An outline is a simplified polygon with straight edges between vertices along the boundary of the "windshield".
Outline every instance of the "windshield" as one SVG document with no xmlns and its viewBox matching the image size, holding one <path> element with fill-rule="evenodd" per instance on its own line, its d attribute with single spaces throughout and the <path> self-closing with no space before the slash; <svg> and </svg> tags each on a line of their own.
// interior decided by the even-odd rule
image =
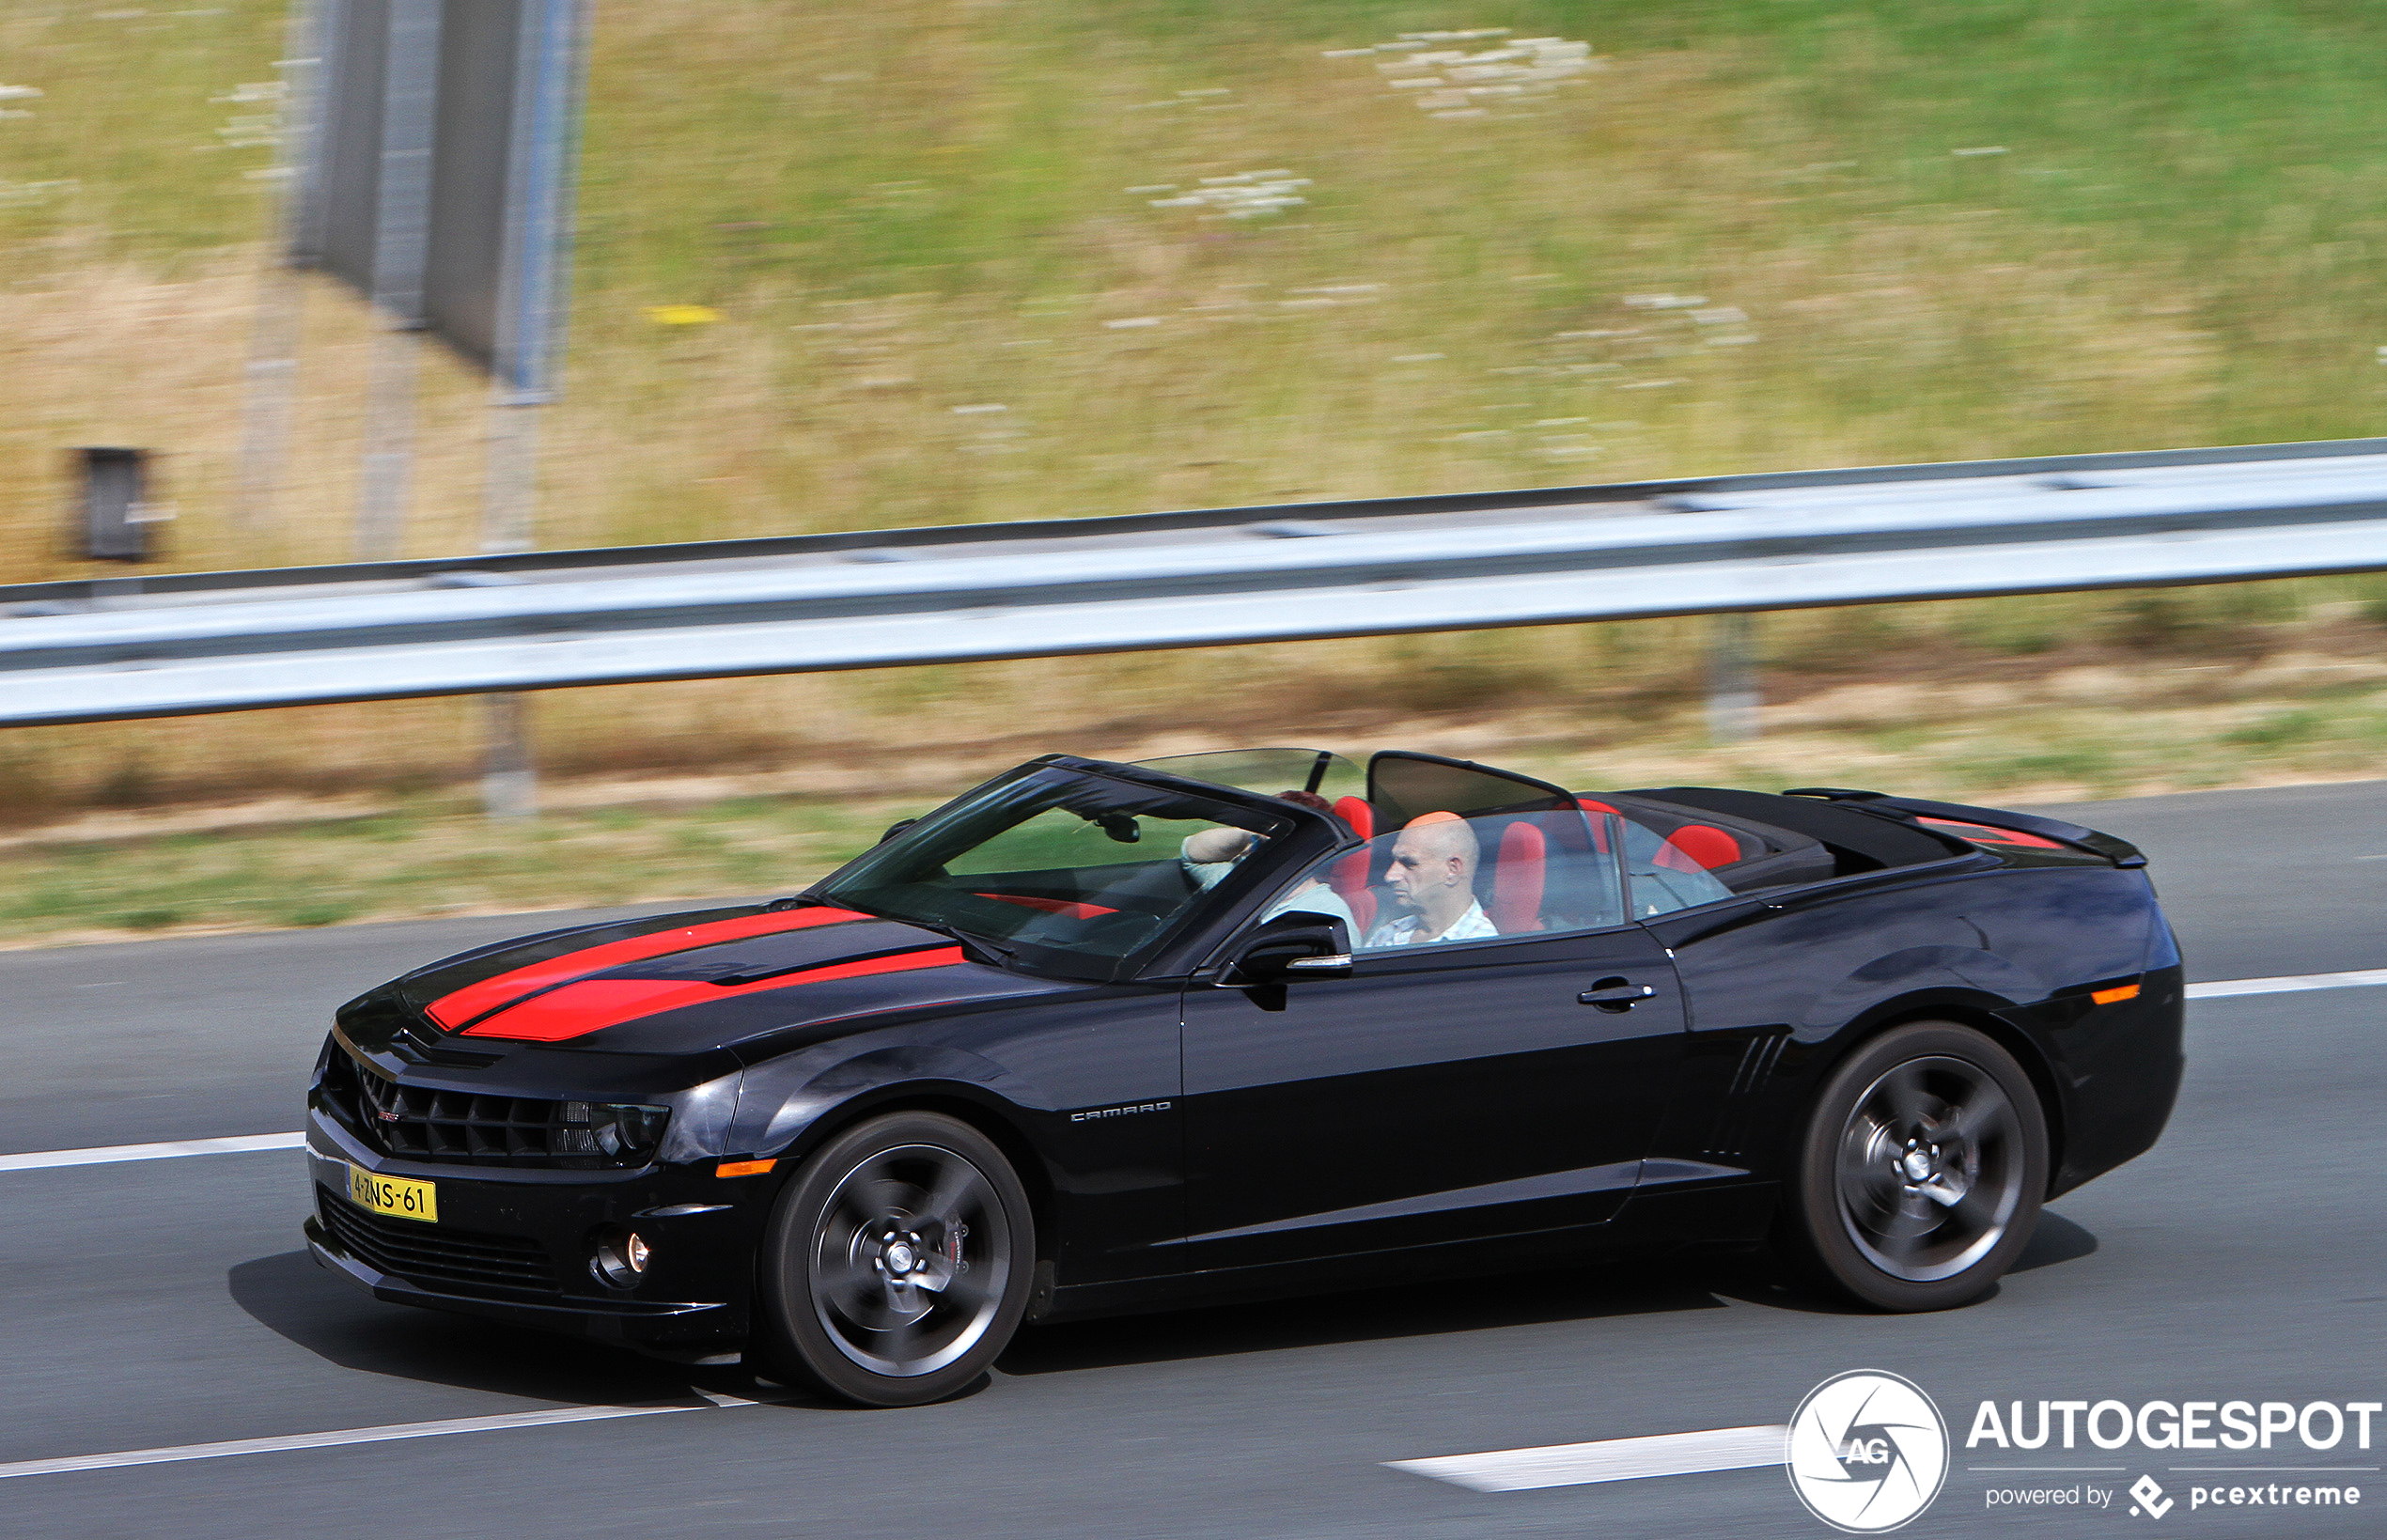
<svg viewBox="0 0 2387 1540">
<path fill-rule="evenodd" d="M 1206 889 L 1181 855 L 1187 838 L 1225 827 L 1266 837 L 1281 832 L 1289 822 L 1195 796 L 1048 766 L 998 781 L 913 826 L 826 879 L 812 894 L 829 903 L 896 919 L 915 921 L 983 940 L 1028 963 L 1076 976 L 1118 977 L 1127 959 L 1154 946 L 1203 900 Z"/>
</svg>

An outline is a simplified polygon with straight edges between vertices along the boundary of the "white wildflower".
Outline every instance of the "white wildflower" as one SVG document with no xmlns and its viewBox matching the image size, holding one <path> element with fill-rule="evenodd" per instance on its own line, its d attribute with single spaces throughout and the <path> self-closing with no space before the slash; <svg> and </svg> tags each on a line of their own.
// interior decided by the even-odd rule
<svg viewBox="0 0 2387 1540">
<path fill-rule="evenodd" d="M 1376 67 L 1391 89 L 1418 92 L 1412 99 L 1422 110 L 1439 118 L 1490 117 L 1490 104 L 1550 93 L 1603 66 L 1587 42 L 1551 37 L 1512 39 L 1508 28 L 1405 33 L 1398 39 L 1365 50 L 1328 50 L 1324 56 L 1337 58 L 1376 56 Z M 1490 47 L 1451 46 L 1489 43 Z"/>
<path fill-rule="evenodd" d="M 1246 219 L 1282 212 L 1287 209 L 1306 204 L 1298 190 L 1311 186 L 1310 179 L 1297 178 L 1282 168 L 1202 179 L 1198 190 L 1175 197 L 1150 200 L 1150 206 L 1161 208 L 1197 208 L 1210 210 L 1210 217 Z"/>
</svg>

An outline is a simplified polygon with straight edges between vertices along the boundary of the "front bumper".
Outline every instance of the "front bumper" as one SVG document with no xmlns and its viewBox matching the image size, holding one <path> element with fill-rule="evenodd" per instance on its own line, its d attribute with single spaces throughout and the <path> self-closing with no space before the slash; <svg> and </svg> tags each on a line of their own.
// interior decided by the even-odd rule
<svg viewBox="0 0 2387 1540">
<path fill-rule="evenodd" d="M 382 1300 L 487 1317 L 585 1337 L 681 1361 L 733 1362 L 745 1345 L 754 1252 L 772 1192 L 763 1179 L 717 1179 L 710 1168 L 658 1166 L 632 1172 L 508 1169 L 403 1160 L 373 1151 L 319 1108 L 309 1112 L 306 1151 L 316 1206 L 302 1227 L 314 1260 Z M 438 1223 L 370 1215 L 347 1197 L 349 1167 L 436 1183 Z M 653 1259 L 637 1284 L 627 1291 L 605 1283 L 591 1264 L 596 1238 L 607 1230 L 634 1230 L 649 1243 Z"/>
</svg>

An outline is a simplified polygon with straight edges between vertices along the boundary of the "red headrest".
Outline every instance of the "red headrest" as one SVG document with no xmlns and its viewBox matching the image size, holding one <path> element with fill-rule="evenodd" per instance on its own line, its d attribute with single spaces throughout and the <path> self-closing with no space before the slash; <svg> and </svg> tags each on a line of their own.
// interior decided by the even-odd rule
<svg viewBox="0 0 2387 1540">
<path fill-rule="evenodd" d="M 1510 824 L 1502 834 L 1492 883 L 1492 894 L 1489 916 L 1497 931 L 1505 935 L 1541 929 L 1540 912 L 1544 893 L 1547 842 L 1541 829 L 1521 819 Z"/>
<path fill-rule="evenodd" d="M 1697 868 L 1712 869 L 1733 863 L 1741 859 L 1740 844 L 1729 832 L 1712 826 L 1691 824 L 1677 829 L 1663 844 L 1657 859 L 1659 863 L 1683 870 Z"/>
<path fill-rule="evenodd" d="M 1371 838 L 1374 832 L 1374 821 L 1372 808 L 1368 802 L 1357 797 L 1344 796 L 1334 802 L 1334 812 L 1348 824 L 1358 837 L 1364 840 Z"/>
</svg>

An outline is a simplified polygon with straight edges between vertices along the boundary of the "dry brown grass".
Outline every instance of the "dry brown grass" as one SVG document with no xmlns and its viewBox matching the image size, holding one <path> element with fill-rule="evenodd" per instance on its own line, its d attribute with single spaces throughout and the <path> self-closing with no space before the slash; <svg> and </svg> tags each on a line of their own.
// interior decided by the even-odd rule
<svg viewBox="0 0 2387 1540">
<path fill-rule="evenodd" d="M 2247 400 L 2319 401 L 2298 430 L 2340 431 L 2379 391 L 2343 361 L 2364 267 L 2334 211 L 2369 183 L 2298 172 L 2228 261 L 2170 249 L 2141 228 L 2049 218 L 2033 200 L 2064 156 L 2014 153 L 1927 178 L 1896 157 L 1919 152 L 1824 113 L 1762 41 L 1704 34 L 1690 46 L 1616 47 L 1607 68 L 1507 118 L 1436 121 L 1361 61 L 1321 59 L 1319 46 L 1379 41 L 1365 14 L 1212 12 L 1180 36 L 1140 10 L 897 4 L 797 13 L 767 0 L 607 0 L 601 9 L 569 389 L 547 419 L 540 544 L 572 546 L 2206 442 L 2276 430 Z M 59 545 L 69 445 L 114 441 L 159 448 L 172 566 L 202 568 L 344 558 L 350 546 L 368 324 L 351 295 L 309 279 L 300 418 L 286 491 L 269 527 L 239 527 L 233 507 L 261 200 L 228 191 L 263 153 L 152 149 L 100 65 L 121 39 L 0 17 L 10 76 L 46 68 L 39 174 L 73 174 L 82 190 L 17 213 L 0 292 L 0 569 L 15 580 L 88 574 Z M 839 786 L 913 763 L 992 764 L 1033 743 L 1107 748 L 1177 732 L 1233 738 L 1319 721 L 1365 732 L 1437 713 L 1571 723 L 1591 700 L 1672 755 L 1703 752 L 1673 725 L 1697 686 L 1697 626 L 1655 624 L 560 693 L 540 705 L 540 754 L 554 772 L 601 778 L 775 765 Z M 469 704 L 431 702 L 18 733 L 0 739 L 0 814 L 21 823 L 84 809 L 272 792 L 409 791 L 469 773 L 477 730 Z M 451 553 L 476 544 L 483 394 L 464 370 L 428 349 L 409 552 Z M 1935 611 L 1893 619 L 1779 618 L 1780 697 L 1811 697 L 1802 660 L 1964 647 Z M 1311 179 L 1307 205 L 1272 219 L 1211 220 L 1125 190 L 1280 166 Z M 241 0 L 240 37 L 209 53 L 158 120 L 195 139 L 223 112 L 204 93 L 271 73 L 270 6 Z M 1963 608 L 1973 642 L 2030 627 L 2107 639 L 2136 623 L 2123 600 Z M 1834 44 L 1824 74 L 1890 83 L 1917 61 L 1859 27 Z M 207 244 L 154 238 L 192 166 L 204 166 Z M 660 327 L 650 305 L 713 305 L 718 325 Z"/>
</svg>

